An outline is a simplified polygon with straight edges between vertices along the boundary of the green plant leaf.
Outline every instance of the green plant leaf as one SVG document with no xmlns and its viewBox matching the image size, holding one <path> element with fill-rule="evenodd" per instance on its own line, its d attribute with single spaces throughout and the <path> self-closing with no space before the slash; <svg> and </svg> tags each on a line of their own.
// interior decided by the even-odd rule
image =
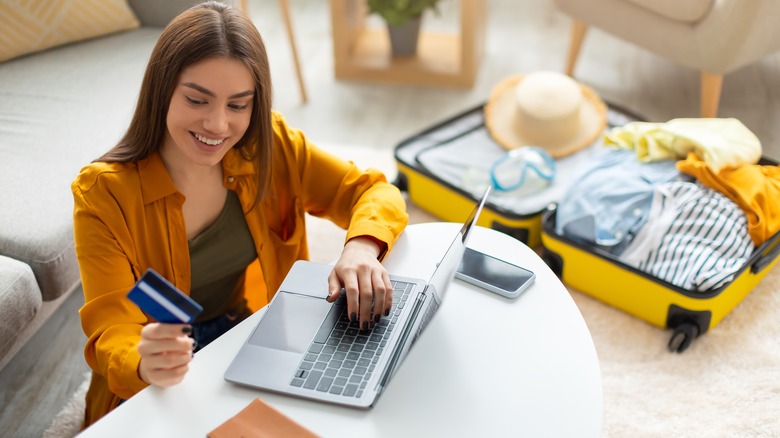
<svg viewBox="0 0 780 438">
<path fill-rule="evenodd" d="M 370 13 L 380 15 L 389 25 L 398 26 L 403 25 L 412 18 L 420 16 L 427 9 L 432 9 L 438 13 L 436 6 L 440 0 L 366 0 Z"/>
</svg>

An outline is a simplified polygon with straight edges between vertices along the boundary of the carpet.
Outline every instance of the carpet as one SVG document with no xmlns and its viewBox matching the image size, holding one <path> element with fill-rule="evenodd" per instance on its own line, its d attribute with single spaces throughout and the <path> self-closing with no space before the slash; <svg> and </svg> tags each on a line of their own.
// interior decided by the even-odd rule
<svg viewBox="0 0 780 438">
<path fill-rule="evenodd" d="M 775 267 L 749 295 L 717 326 L 694 341 L 690 348 L 682 354 L 669 352 L 666 345 L 672 332 L 657 328 L 578 292 L 569 290 L 588 326 L 600 361 L 604 395 L 603 435 L 607 437 L 780 437 L 780 307 L 780 267 Z M 346 234 L 328 221 L 308 217 L 307 222 L 312 259 L 325 262 L 335 260 Z M 77 432 L 83 410 L 86 386 L 82 385 L 63 411 L 58 415 L 44 436 L 48 438 L 70 438 Z M 335 152 L 346 157 L 355 157 L 358 164 L 377 166 L 391 177 L 395 172 L 392 154 L 336 148 Z M 410 224 L 437 220 L 410 203 Z"/>
<path fill-rule="evenodd" d="M 577 292 L 570 291 L 589 328 L 600 362 L 604 392 L 604 435 L 614 437 L 776 437 L 780 436 L 780 329 L 780 268 L 775 267 L 749 295 L 718 325 L 694 341 L 689 349 L 680 354 L 669 352 L 666 346 L 671 334 L 671 330 L 662 330 Z"/>
<path fill-rule="evenodd" d="M 70 438 L 76 436 L 79 431 L 84 418 L 85 402 L 85 398 L 89 385 L 91 373 L 86 373 L 83 381 L 61 411 L 55 417 L 52 422 L 43 434 L 41 438 Z"/>
</svg>

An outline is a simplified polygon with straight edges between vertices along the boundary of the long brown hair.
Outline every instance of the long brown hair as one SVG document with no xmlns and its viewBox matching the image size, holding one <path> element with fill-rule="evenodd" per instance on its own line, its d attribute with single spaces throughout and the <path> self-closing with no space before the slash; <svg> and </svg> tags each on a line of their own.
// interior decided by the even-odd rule
<svg viewBox="0 0 780 438">
<path fill-rule="evenodd" d="M 144 159 L 159 149 L 165 136 L 167 111 L 180 74 L 184 68 L 205 59 L 213 57 L 229 57 L 244 62 L 255 80 L 255 91 L 250 123 L 246 132 L 234 147 L 240 150 L 244 158 L 256 163 L 258 171 L 258 201 L 264 196 L 270 180 L 272 145 L 272 121 L 271 111 L 272 91 L 268 58 L 262 38 L 252 22 L 238 10 L 216 1 L 210 1 L 192 7 L 174 18 L 163 30 L 151 54 L 143 80 L 136 109 L 128 130 L 118 144 L 95 161 L 108 162 L 132 162 Z"/>
</svg>

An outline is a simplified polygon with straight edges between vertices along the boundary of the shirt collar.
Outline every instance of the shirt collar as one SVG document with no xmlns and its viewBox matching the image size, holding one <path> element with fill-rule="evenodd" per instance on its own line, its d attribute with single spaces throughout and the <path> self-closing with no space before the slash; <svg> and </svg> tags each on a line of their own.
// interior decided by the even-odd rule
<svg viewBox="0 0 780 438">
<path fill-rule="evenodd" d="M 166 168 L 158 151 L 154 151 L 150 156 L 143 160 L 139 160 L 137 164 L 142 194 L 145 205 L 147 205 L 178 192 Z M 245 159 L 240 151 L 236 149 L 230 149 L 222 160 L 223 170 L 225 177 L 231 176 L 250 175 L 255 172 L 253 162 Z"/>
<path fill-rule="evenodd" d="M 223 170 L 225 177 L 231 176 L 250 175 L 254 174 L 256 170 L 255 171 L 254 161 L 245 159 L 241 150 L 231 148 L 222 160 Z M 250 154 L 256 152 L 253 150 L 248 150 Z"/>
<path fill-rule="evenodd" d="M 166 168 L 158 151 L 154 151 L 150 156 L 145 159 L 138 161 L 137 165 L 144 204 L 147 205 L 168 196 L 178 192 Z"/>
</svg>

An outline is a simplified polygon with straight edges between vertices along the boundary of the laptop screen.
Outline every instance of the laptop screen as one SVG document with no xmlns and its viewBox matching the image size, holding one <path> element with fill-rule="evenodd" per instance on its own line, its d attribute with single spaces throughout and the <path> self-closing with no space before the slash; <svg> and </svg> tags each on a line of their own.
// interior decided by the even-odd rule
<svg viewBox="0 0 780 438">
<path fill-rule="evenodd" d="M 438 264 L 429 281 L 428 280 L 429 287 L 432 287 L 439 299 L 443 298 L 449 284 L 453 279 L 456 271 L 459 266 L 466 248 L 467 241 L 471 231 L 476 222 L 490 192 L 490 187 L 488 187 L 468 217 L 441 260 Z"/>
</svg>

